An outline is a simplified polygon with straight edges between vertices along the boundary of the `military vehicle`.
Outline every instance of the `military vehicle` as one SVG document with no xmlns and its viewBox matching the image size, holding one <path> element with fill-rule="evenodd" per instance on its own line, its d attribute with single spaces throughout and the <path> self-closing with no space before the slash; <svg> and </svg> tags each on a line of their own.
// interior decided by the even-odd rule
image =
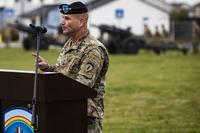
<svg viewBox="0 0 200 133">
<path fill-rule="evenodd" d="M 100 35 L 99 39 L 107 48 L 109 52 L 109 53 L 114 54 L 120 53 L 129 54 L 138 54 L 139 50 L 142 49 L 150 50 L 158 54 L 165 52 L 169 50 L 177 50 L 182 52 L 185 54 L 187 53 L 188 49 L 187 47 L 178 47 L 175 45 L 167 45 L 169 44 L 163 45 L 156 45 L 148 43 L 141 37 L 135 36 L 132 32 L 131 34 L 130 28 L 125 29 L 121 29 L 114 26 L 104 25 L 98 25 L 100 26 L 94 25 L 90 25 L 97 28 L 100 30 Z M 36 49 L 36 36 L 35 31 L 33 31 L 30 27 L 20 23 L 17 23 L 13 24 L 9 24 L 9 26 L 13 27 L 20 31 L 27 33 L 23 40 L 23 47 L 25 50 L 29 50 Z M 49 34 L 45 34 L 41 36 L 40 50 L 46 50 L 48 49 L 50 45 L 63 46 L 63 45 L 67 39 L 67 37 L 63 39 L 64 38 L 60 39 L 59 37 L 55 38 L 48 35 Z M 107 38 L 104 38 L 105 34 L 108 34 Z"/>
<path fill-rule="evenodd" d="M 184 46 L 180 47 L 174 44 L 168 44 L 156 45 L 148 43 L 142 38 L 144 37 L 136 36 L 132 33 L 130 28 L 124 29 L 119 28 L 114 26 L 104 25 L 93 25 L 93 24 L 90 26 L 98 28 L 100 31 L 100 35 L 99 39 L 107 48 L 109 52 L 109 53 L 114 54 L 120 53 L 127 54 L 138 54 L 139 50 L 141 49 L 150 50 L 157 54 L 168 51 L 169 50 L 175 50 L 183 52 L 185 54 L 187 54 L 188 48 Z M 107 37 L 104 36 L 108 35 L 107 36 Z"/>
<path fill-rule="evenodd" d="M 21 31 L 27 33 L 27 35 L 25 35 L 22 44 L 23 42 L 23 47 L 25 50 L 29 50 L 36 49 L 36 34 L 34 30 L 28 26 L 25 25 L 20 23 L 16 23 L 14 24 L 9 24 L 10 27 L 14 27 L 15 28 L 19 31 Z M 46 50 L 48 49 L 50 45 L 62 46 L 65 43 L 61 41 L 60 41 L 57 39 L 50 36 L 46 34 L 45 34 L 41 36 L 40 47 L 41 50 Z"/>
</svg>

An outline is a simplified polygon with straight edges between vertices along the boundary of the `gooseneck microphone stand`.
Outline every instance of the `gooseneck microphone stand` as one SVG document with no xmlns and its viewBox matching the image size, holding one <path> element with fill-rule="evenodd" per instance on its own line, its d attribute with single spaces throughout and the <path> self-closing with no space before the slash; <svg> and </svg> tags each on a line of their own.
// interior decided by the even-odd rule
<svg viewBox="0 0 200 133">
<path fill-rule="evenodd" d="M 47 29 L 45 27 L 41 26 L 35 26 L 31 24 L 29 26 L 33 29 L 36 34 L 37 45 L 36 48 L 36 57 L 35 72 L 34 83 L 34 87 L 32 101 L 32 114 L 31 123 L 33 127 L 34 131 L 34 133 L 37 133 L 38 131 L 38 115 L 36 113 L 36 108 L 37 96 L 36 98 L 37 91 L 37 87 L 38 67 L 39 51 L 40 43 L 41 35 L 47 32 Z"/>
</svg>

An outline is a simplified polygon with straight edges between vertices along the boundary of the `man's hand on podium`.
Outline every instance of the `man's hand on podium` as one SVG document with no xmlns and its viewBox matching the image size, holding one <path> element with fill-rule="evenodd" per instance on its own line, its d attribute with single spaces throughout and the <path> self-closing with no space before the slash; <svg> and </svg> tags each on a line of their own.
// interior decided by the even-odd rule
<svg viewBox="0 0 200 133">
<path fill-rule="evenodd" d="M 48 68 L 48 64 L 44 58 L 40 56 L 38 58 L 38 68 L 43 71 Z M 36 53 L 32 53 L 32 56 L 36 57 L 37 56 Z M 36 62 L 36 61 L 35 60 L 35 62 Z M 35 63 L 35 65 L 36 65 L 36 64 Z"/>
</svg>

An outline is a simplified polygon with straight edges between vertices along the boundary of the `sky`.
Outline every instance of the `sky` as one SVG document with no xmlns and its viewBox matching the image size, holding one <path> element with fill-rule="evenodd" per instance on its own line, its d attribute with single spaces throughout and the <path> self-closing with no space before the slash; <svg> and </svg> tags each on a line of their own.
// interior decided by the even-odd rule
<svg viewBox="0 0 200 133">
<path fill-rule="evenodd" d="M 173 3 L 182 2 L 186 3 L 192 6 L 195 4 L 200 3 L 200 0 L 167 0 L 165 1 L 170 3 L 173 2 Z"/>
</svg>

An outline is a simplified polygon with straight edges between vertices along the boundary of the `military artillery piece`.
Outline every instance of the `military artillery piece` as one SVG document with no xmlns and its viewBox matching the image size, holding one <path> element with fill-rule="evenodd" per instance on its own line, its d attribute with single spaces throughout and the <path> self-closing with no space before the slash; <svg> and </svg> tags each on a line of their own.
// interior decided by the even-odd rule
<svg viewBox="0 0 200 133">
<path fill-rule="evenodd" d="M 35 31 L 34 31 L 29 27 L 25 25 L 20 23 L 15 23 L 17 24 L 9 24 L 9 26 L 15 28 L 20 31 L 27 33 L 27 35 L 23 40 L 23 47 L 25 50 L 29 50 L 36 49 L 36 35 Z M 60 42 L 60 41 L 54 38 L 47 35 L 42 35 L 41 38 L 40 49 L 42 50 L 46 50 L 50 47 L 48 46 L 51 45 L 61 46 L 65 43 L 64 42 Z"/>
<path fill-rule="evenodd" d="M 103 24 L 98 26 L 96 25 L 90 25 L 99 29 L 100 31 L 100 35 L 99 39 L 107 48 L 109 52 L 109 53 L 114 54 L 120 53 L 129 54 L 138 54 L 139 50 L 142 49 L 148 50 L 152 50 L 154 53 L 159 54 L 162 52 L 165 52 L 169 50 L 175 50 L 183 52 L 185 54 L 187 54 L 188 48 L 183 46 L 181 47 L 179 47 L 174 44 L 169 44 L 171 45 L 165 44 L 159 45 L 149 44 L 141 37 L 135 36 L 135 35 L 131 33 L 130 28 L 125 29 L 121 29 L 114 26 L 104 25 Z M 105 34 L 109 35 L 108 36 L 105 40 Z"/>
</svg>

